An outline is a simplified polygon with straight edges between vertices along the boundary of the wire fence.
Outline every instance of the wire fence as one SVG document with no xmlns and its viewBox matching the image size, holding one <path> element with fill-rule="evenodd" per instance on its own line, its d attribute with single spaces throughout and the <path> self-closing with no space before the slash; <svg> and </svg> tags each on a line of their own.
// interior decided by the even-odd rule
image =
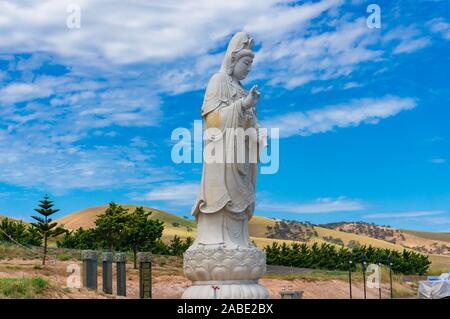
<svg viewBox="0 0 450 319">
<path fill-rule="evenodd" d="M 28 254 L 27 257 L 36 258 L 44 258 L 44 253 L 39 251 L 34 248 L 24 245 L 17 240 L 13 238 L 10 234 L 6 233 L 2 228 L 0 228 L 0 232 L 6 236 L 10 241 L 10 243 L 11 243 L 23 249 L 24 254 Z M 55 263 L 58 261 L 57 254 L 52 254 L 47 251 L 47 254 L 45 254 L 46 258 L 46 261 L 53 262 L 51 263 Z"/>
</svg>

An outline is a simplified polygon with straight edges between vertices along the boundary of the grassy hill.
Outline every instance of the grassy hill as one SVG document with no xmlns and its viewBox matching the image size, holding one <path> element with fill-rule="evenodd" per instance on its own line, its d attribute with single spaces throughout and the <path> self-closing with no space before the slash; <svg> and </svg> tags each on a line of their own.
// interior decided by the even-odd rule
<svg viewBox="0 0 450 319">
<path fill-rule="evenodd" d="M 370 245 L 374 247 L 391 249 L 398 250 L 403 250 L 404 247 L 378 239 L 372 238 L 367 236 L 350 233 L 330 229 L 316 226 L 315 228 L 318 233 L 320 237 L 330 237 L 339 239 L 343 241 L 346 247 L 352 240 L 362 245 Z"/>
<path fill-rule="evenodd" d="M 442 241 L 450 243 L 450 233 L 430 232 L 422 231 L 408 230 L 404 230 L 402 231 L 406 233 L 420 238 L 427 239 L 437 241 Z"/>
<path fill-rule="evenodd" d="M 63 226 L 67 229 L 71 230 L 76 229 L 82 227 L 86 229 L 94 227 L 94 223 L 98 215 L 104 214 L 104 213 L 108 206 L 98 206 L 81 210 L 65 216 L 56 220 L 59 225 Z M 172 223 L 178 223 L 182 227 L 196 227 L 195 221 L 186 219 L 164 211 L 144 206 L 145 211 L 151 211 L 151 215 L 150 218 L 158 219 L 164 222 L 165 226 L 172 227 Z M 120 205 L 130 211 L 132 211 L 139 206 L 137 205 Z"/>
<path fill-rule="evenodd" d="M 189 237 L 195 237 L 196 222 L 192 220 L 189 220 L 167 212 L 149 207 L 143 206 L 145 211 L 151 211 L 150 219 L 158 219 L 164 222 L 163 240 L 170 240 L 175 234 L 183 238 Z M 96 217 L 104 213 L 108 206 L 104 205 L 105 206 L 98 206 L 81 210 L 65 216 L 56 220 L 58 224 L 69 230 L 77 229 L 81 227 L 85 229 L 93 228 Z M 120 205 L 132 212 L 138 206 L 136 205 Z M 192 231 L 188 230 L 192 229 Z"/>
<path fill-rule="evenodd" d="M 435 233 L 429 232 L 404 230 L 395 228 L 388 226 L 383 226 L 361 222 L 341 222 L 321 225 L 328 229 L 348 233 L 352 235 L 359 235 L 376 239 L 402 246 L 403 247 L 426 253 L 433 254 L 450 255 L 450 233 Z"/>
<path fill-rule="evenodd" d="M 0 221 L 3 219 L 7 218 L 8 219 L 16 221 L 21 221 L 27 224 L 28 224 L 28 223 L 22 220 L 15 218 L 3 215 L 0 215 Z"/>
<path fill-rule="evenodd" d="M 301 226 L 304 227 L 311 227 L 316 231 L 317 235 L 307 240 L 308 243 L 320 242 L 327 242 L 334 243 L 341 240 L 346 247 L 352 241 L 362 245 L 370 245 L 374 247 L 403 250 L 404 246 L 377 239 L 362 235 L 317 226 Z M 183 238 L 196 236 L 196 222 L 158 209 L 148 207 L 144 207 L 145 210 L 152 212 L 151 218 L 156 218 L 163 221 L 165 227 L 162 239 L 167 240 L 177 235 Z M 70 230 L 76 229 L 82 227 L 86 229 L 94 227 L 94 222 L 98 215 L 103 214 L 108 206 L 98 206 L 81 210 L 56 220 L 61 225 Z M 279 237 L 268 238 L 268 227 L 275 227 L 277 220 L 260 216 L 254 216 L 249 223 L 249 231 L 250 235 L 257 245 L 264 246 L 273 242 L 285 242 L 289 243 L 294 241 L 292 239 Z M 121 205 L 129 210 L 133 210 L 138 206 L 134 205 Z M 300 223 L 298 225 L 305 225 Z"/>
<path fill-rule="evenodd" d="M 144 206 L 144 210 L 152 212 L 150 218 L 158 219 L 164 222 L 164 226 L 163 239 L 167 240 L 177 235 L 183 238 L 190 237 L 195 237 L 196 233 L 196 222 L 193 220 L 186 219 L 164 211 Z M 104 213 L 108 206 L 98 206 L 96 207 L 88 208 L 73 213 L 56 220 L 59 225 L 63 226 L 67 229 L 72 230 L 82 227 L 86 229 L 94 227 L 94 222 L 98 216 Z M 255 238 L 257 243 L 262 244 L 268 244 L 275 241 L 265 238 L 266 226 L 275 224 L 275 221 L 271 219 L 263 217 L 255 216 L 252 220 L 249 226 L 251 236 Z M 121 205 L 131 211 L 139 206 L 133 205 Z"/>
<path fill-rule="evenodd" d="M 352 231 L 351 223 L 337 223 L 333 226 L 325 225 L 325 227 L 292 221 L 283 221 L 255 215 L 249 223 L 249 232 L 252 239 L 260 248 L 275 242 L 280 244 L 285 243 L 289 244 L 295 242 L 290 236 L 298 234 L 282 227 L 295 228 L 296 232 L 308 232 L 308 236 L 300 240 L 310 245 L 314 243 L 328 243 L 349 246 L 356 243 L 362 245 L 399 250 L 410 248 L 425 246 L 429 247 L 433 244 L 450 243 L 450 233 L 436 233 L 407 230 L 393 230 L 398 239 L 401 233 L 403 239 L 394 243 L 389 241 L 370 237 L 372 233 L 368 234 L 362 233 L 358 234 Z M 176 235 L 182 238 L 190 237 L 195 238 L 196 234 L 196 221 L 181 217 L 162 210 L 144 206 L 145 211 L 152 211 L 151 218 L 156 218 L 164 222 L 163 240 L 167 242 Z M 97 217 L 105 212 L 107 205 L 84 209 L 55 220 L 58 224 L 63 226 L 67 229 L 72 230 L 82 227 L 86 229 L 94 227 L 94 223 Z M 450 257 L 442 254 L 428 253 L 432 264 L 432 271 L 438 273 L 450 269 Z M 138 205 L 121 205 L 130 211 L 134 210 Z M 6 217 L 0 215 L 0 220 Z"/>
<path fill-rule="evenodd" d="M 276 220 L 265 217 L 259 216 L 255 216 L 250 220 L 249 227 L 249 232 L 251 236 L 265 238 L 266 236 L 267 230 L 267 226 L 273 226 L 275 225 L 275 221 Z"/>
</svg>

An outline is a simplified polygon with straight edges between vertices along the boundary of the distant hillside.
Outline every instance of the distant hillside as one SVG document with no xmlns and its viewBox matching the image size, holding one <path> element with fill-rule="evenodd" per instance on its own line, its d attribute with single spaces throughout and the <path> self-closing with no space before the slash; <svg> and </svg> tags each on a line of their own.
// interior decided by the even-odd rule
<svg viewBox="0 0 450 319">
<path fill-rule="evenodd" d="M 447 234 L 437 234 L 425 232 L 405 231 L 386 226 L 382 226 L 361 222 L 345 222 L 320 225 L 314 225 L 297 221 L 280 220 L 259 216 L 254 216 L 249 223 L 249 232 L 252 239 L 257 245 L 262 246 L 276 242 L 305 242 L 309 244 L 325 242 L 350 248 L 361 245 L 370 245 L 375 247 L 399 250 L 406 248 L 429 254 L 450 256 L 450 243 L 441 239 L 446 239 Z M 176 235 L 183 238 L 196 236 L 196 221 L 180 217 L 165 211 L 149 207 L 144 207 L 145 211 L 152 211 L 151 218 L 161 219 L 164 223 L 163 240 L 168 241 Z M 97 216 L 104 213 L 108 206 L 98 206 L 81 210 L 56 220 L 61 225 L 70 230 L 82 227 L 86 229 L 94 227 L 94 222 Z M 121 205 L 131 211 L 135 209 L 137 205 Z"/>
<path fill-rule="evenodd" d="M 382 226 L 371 223 L 361 222 L 341 222 L 337 223 L 322 224 L 322 227 L 342 232 L 365 236 L 372 238 L 381 240 L 425 253 L 433 254 L 450 255 L 450 233 L 438 233 L 415 231 L 407 231 L 387 226 Z"/>
<path fill-rule="evenodd" d="M 422 238 L 432 240 L 442 241 L 450 243 L 450 233 L 430 232 L 421 231 L 409 230 L 403 230 L 403 232 Z"/>
<path fill-rule="evenodd" d="M 0 221 L 3 219 L 7 218 L 8 219 L 17 221 L 21 221 L 25 223 L 28 223 L 24 221 L 23 220 L 11 217 L 10 216 L 0 215 Z"/>
<path fill-rule="evenodd" d="M 370 245 L 374 247 L 402 250 L 404 247 L 399 245 L 361 235 L 349 233 L 330 229 L 296 221 L 278 220 L 260 216 L 254 216 L 249 223 L 249 232 L 252 239 L 258 246 L 264 246 L 273 242 L 285 242 L 290 243 L 296 241 L 302 241 L 310 244 L 327 242 L 333 244 L 351 247 L 359 245 Z M 157 218 L 165 222 L 165 228 L 163 234 L 163 240 L 170 240 L 175 234 L 183 238 L 196 236 L 196 222 L 178 216 L 164 211 L 148 207 L 143 208 L 152 212 L 151 218 Z M 94 227 L 94 222 L 98 215 L 103 214 L 108 206 L 98 206 L 81 210 L 56 220 L 61 225 L 70 230 L 76 229 L 80 227 L 86 228 L 90 228 Z M 121 205 L 129 210 L 133 210 L 138 206 L 134 205 Z"/>
<path fill-rule="evenodd" d="M 322 225 L 314 225 L 297 221 L 281 220 L 258 216 L 254 216 L 249 223 L 249 232 L 252 240 L 260 247 L 264 247 L 273 243 L 284 243 L 305 242 L 309 245 L 316 243 L 328 243 L 351 248 L 360 245 L 399 250 L 407 248 L 429 254 L 433 264 L 433 270 L 437 272 L 446 271 L 450 268 L 450 255 L 440 247 L 449 243 L 448 239 L 450 234 L 444 233 L 419 232 L 410 230 L 404 231 L 385 226 L 378 226 L 373 224 L 361 223 L 355 226 L 354 223 L 338 223 Z M 162 210 L 144 206 L 145 210 L 152 212 L 151 217 L 162 220 L 164 224 L 163 240 L 167 242 L 177 235 L 183 238 L 196 236 L 196 221 L 181 217 Z M 98 206 L 78 211 L 56 220 L 58 224 L 63 226 L 67 229 L 72 230 L 82 227 L 86 229 L 94 227 L 94 222 L 98 216 L 105 212 L 108 206 Z M 121 205 L 131 211 L 139 206 L 133 205 Z M 392 238 L 396 239 L 394 244 Z"/>
<path fill-rule="evenodd" d="M 195 235 L 190 235 L 189 233 L 194 231 L 196 227 L 196 222 L 161 210 L 143 206 L 146 211 L 151 211 L 150 219 L 158 219 L 164 222 L 165 229 L 164 231 L 166 236 L 172 236 L 176 234 L 183 237 L 187 237 L 186 234 L 193 237 Z M 81 227 L 85 229 L 94 228 L 94 223 L 97 217 L 105 212 L 108 206 L 100 206 L 84 209 L 65 216 L 56 220 L 58 224 L 69 230 L 77 229 Z M 120 205 L 132 212 L 136 207 L 140 207 L 136 205 Z"/>
<path fill-rule="evenodd" d="M 373 238 L 388 241 L 395 244 L 398 239 L 404 240 L 404 234 L 399 229 L 395 229 L 388 226 L 384 226 L 376 225 L 372 223 L 360 222 L 339 222 L 337 223 L 333 223 L 323 224 L 320 226 L 330 229 L 367 236 Z"/>
</svg>

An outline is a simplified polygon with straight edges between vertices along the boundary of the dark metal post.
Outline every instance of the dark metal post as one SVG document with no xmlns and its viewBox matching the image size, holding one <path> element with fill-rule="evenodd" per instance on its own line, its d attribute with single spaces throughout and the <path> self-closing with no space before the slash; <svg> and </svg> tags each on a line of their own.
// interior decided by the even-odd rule
<svg viewBox="0 0 450 319">
<path fill-rule="evenodd" d="M 152 299 L 152 274 L 151 253 L 145 252 L 138 253 L 139 267 L 139 271 L 140 293 L 140 299 Z"/>
<path fill-rule="evenodd" d="M 366 270 L 366 254 L 364 253 L 362 253 L 362 265 L 363 279 L 364 295 L 364 299 L 366 299 L 366 280 L 365 276 Z"/>
<path fill-rule="evenodd" d="M 112 253 L 110 252 L 103 252 L 102 259 L 102 278 L 103 292 L 108 294 L 112 294 Z"/>
<path fill-rule="evenodd" d="M 350 251 L 348 254 L 348 262 L 349 280 L 349 291 L 350 299 L 352 299 L 352 279 L 351 275 L 352 269 L 352 254 Z"/>
<path fill-rule="evenodd" d="M 390 279 L 390 298 L 393 299 L 393 293 L 392 276 L 392 265 L 393 265 L 392 260 L 392 256 L 391 252 L 388 256 L 389 273 Z"/>
<path fill-rule="evenodd" d="M 124 253 L 116 253 L 115 256 L 116 265 L 117 287 L 117 295 L 120 296 L 126 296 L 126 254 Z"/>
<path fill-rule="evenodd" d="M 97 288 L 97 268 L 98 256 L 97 251 L 91 250 L 82 250 L 81 255 L 83 262 L 83 286 L 86 288 L 96 290 Z"/>
</svg>

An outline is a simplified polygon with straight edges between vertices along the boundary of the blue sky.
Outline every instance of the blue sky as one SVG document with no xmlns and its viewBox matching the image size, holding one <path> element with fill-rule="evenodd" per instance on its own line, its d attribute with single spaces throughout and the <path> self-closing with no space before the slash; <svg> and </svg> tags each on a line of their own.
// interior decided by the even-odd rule
<svg viewBox="0 0 450 319">
<path fill-rule="evenodd" d="M 450 232 L 450 125 L 450 3 L 446 1 L 352 1 L 332 0 L 291 2 L 267 0 L 241 1 L 131 1 L 6 1 L 0 0 L 0 204 L 0 214 L 28 219 L 42 196 L 47 192 L 61 210 L 58 216 L 112 201 L 139 204 L 167 210 L 182 216 L 189 215 L 196 196 L 201 175 L 201 164 L 174 164 L 171 159 L 171 132 L 178 127 L 192 128 L 194 120 L 198 120 L 205 87 L 210 76 L 219 69 L 227 43 L 235 32 L 242 30 L 254 37 L 256 55 L 251 74 L 244 84 L 247 88 L 258 83 L 262 96 L 258 109 L 260 121 L 268 127 L 280 127 L 280 169 L 276 175 L 258 175 L 256 215 L 311 221 L 315 223 L 361 220 L 405 228 Z M 380 6 L 381 29 L 368 28 L 366 8 L 371 2 Z M 81 11 L 81 28 L 67 28 L 68 4 L 77 4 Z"/>
</svg>

